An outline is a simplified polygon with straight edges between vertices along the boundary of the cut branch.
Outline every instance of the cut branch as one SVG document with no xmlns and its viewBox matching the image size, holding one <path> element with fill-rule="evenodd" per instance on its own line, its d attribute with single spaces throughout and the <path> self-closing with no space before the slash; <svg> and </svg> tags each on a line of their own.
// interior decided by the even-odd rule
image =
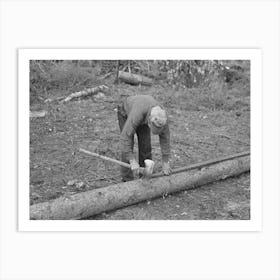
<svg viewBox="0 0 280 280">
<path fill-rule="evenodd" d="M 91 96 L 96 94 L 100 92 L 104 92 L 108 91 L 108 87 L 104 85 L 101 85 L 96 87 L 87 89 L 82 91 L 76 92 L 71 94 L 64 99 L 63 102 L 67 102 L 72 100 L 76 98 L 85 97 Z"/>
</svg>

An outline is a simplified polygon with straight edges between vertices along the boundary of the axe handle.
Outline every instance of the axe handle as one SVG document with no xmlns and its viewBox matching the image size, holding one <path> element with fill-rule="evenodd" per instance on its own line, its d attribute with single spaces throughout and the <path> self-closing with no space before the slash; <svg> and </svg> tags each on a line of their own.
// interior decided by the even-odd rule
<svg viewBox="0 0 280 280">
<path fill-rule="evenodd" d="M 80 148 L 79 151 L 92 156 L 108 161 L 119 165 L 127 168 L 130 168 L 130 164 L 120 161 L 115 159 L 100 155 L 96 153 Z M 140 167 L 140 172 L 143 173 L 145 169 L 146 168 Z"/>
</svg>

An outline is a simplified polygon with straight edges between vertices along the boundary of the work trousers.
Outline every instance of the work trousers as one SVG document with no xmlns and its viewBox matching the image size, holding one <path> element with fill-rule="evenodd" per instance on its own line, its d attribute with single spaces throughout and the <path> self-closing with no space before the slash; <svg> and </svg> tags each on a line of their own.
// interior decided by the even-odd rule
<svg viewBox="0 0 280 280">
<path fill-rule="evenodd" d="M 136 132 L 137 137 L 138 141 L 138 153 L 139 163 L 140 167 L 145 167 L 144 159 L 152 159 L 151 138 L 151 134 L 149 126 L 146 124 L 144 124 L 137 127 Z M 127 119 L 127 116 L 124 109 L 123 104 L 118 106 L 117 114 L 120 130 L 121 133 Z M 133 180 L 134 178 L 132 171 L 129 168 L 121 167 L 121 174 L 123 182 Z M 128 161 L 125 151 L 121 151 L 121 160 L 124 162 L 129 163 L 129 159 Z M 134 136 L 133 138 L 133 147 L 134 145 Z"/>
</svg>

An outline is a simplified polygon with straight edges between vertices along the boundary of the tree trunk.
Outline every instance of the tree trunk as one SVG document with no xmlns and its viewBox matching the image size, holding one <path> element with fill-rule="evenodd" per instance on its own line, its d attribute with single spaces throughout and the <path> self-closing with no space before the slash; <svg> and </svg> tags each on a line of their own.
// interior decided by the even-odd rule
<svg viewBox="0 0 280 280">
<path fill-rule="evenodd" d="M 198 169 L 193 169 L 183 172 L 173 174 L 169 176 L 163 176 L 150 179 L 141 179 L 97 189 L 76 194 L 69 197 L 63 197 L 47 202 L 35 204 L 30 207 L 30 219 L 47 220 L 62 220 L 79 219 L 84 218 L 140 202 L 171 193 L 197 187 L 223 179 L 241 174 L 250 170 L 250 155 L 241 157 L 221 162 Z"/>
<path fill-rule="evenodd" d="M 152 85 L 153 82 L 152 79 L 140 75 L 129 73 L 130 72 L 119 71 L 119 75 L 118 76 L 119 80 L 120 80 L 126 83 L 133 85 L 139 85 L 139 84 L 148 86 Z"/>
<path fill-rule="evenodd" d="M 117 84 L 119 83 L 119 72 L 120 64 L 120 60 L 118 60 L 117 63 L 116 75 L 114 83 Z"/>
<path fill-rule="evenodd" d="M 163 80 L 167 79 L 167 74 L 165 72 L 155 71 L 147 71 L 143 70 L 145 71 L 141 71 L 141 75 L 142 74 L 149 78 L 156 80 Z"/>
</svg>

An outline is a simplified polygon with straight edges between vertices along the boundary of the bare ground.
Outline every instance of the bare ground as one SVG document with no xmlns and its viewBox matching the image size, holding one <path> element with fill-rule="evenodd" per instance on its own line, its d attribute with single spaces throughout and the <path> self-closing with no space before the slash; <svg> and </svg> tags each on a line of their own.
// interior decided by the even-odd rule
<svg viewBox="0 0 280 280">
<path fill-rule="evenodd" d="M 150 94 L 162 102 L 168 111 L 170 120 L 172 155 L 171 166 L 175 168 L 248 150 L 250 149 L 250 101 L 248 97 L 238 96 L 231 96 L 219 99 L 188 90 L 177 91 L 158 85 L 149 88 L 145 87 L 134 87 L 122 84 L 111 86 L 111 93 L 81 100 L 72 101 L 64 104 L 58 103 L 43 103 L 32 106 L 32 110 L 46 109 L 48 113 L 45 118 L 30 119 L 30 204 L 46 201 L 61 196 L 106 186 L 121 181 L 118 166 L 79 153 L 77 149 L 82 147 L 113 158 L 119 158 L 118 142 L 119 132 L 116 114 L 116 108 L 123 95 L 142 94 Z M 233 178 L 213 184 L 150 201 L 94 217 L 94 219 L 250 219 L 250 177 L 248 173 L 237 178 Z M 158 138 L 153 136 L 153 158 L 156 162 L 155 172 L 160 171 L 160 152 Z M 51 97 L 65 95 L 66 92 L 53 92 Z"/>
</svg>

